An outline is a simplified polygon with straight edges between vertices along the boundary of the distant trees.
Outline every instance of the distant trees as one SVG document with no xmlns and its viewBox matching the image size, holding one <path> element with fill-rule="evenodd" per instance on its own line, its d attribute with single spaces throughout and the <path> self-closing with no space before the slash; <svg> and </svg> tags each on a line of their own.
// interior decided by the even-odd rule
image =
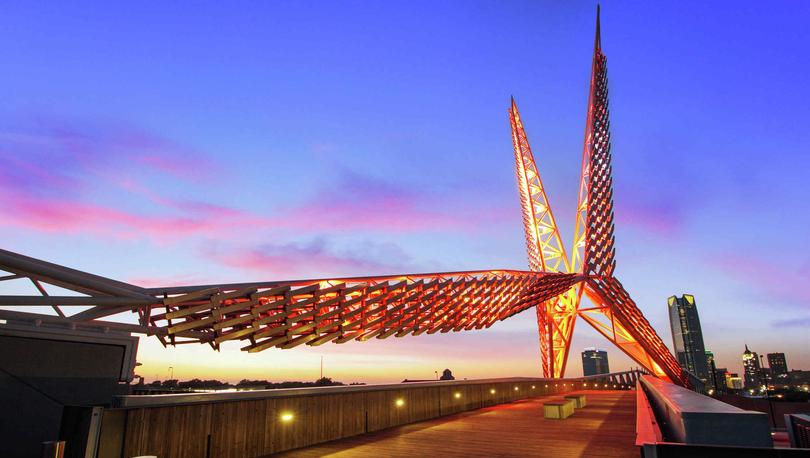
<svg viewBox="0 0 810 458">
<path fill-rule="evenodd" d="M 177 383 L 178 388 L 193 389 L 227 389 L 233 386 L 228 383 L 217 380 L 202 380 L 197 378 L 190 380 Z"/>
<path fill-rule="evenodd" d="M 264 387 L 271 383 L 266 380 L 252 380 L 244 379 L 236 384 L 236 388 L 255 387 L 259 386 Z"/>
<path fill-rule="evenodd" d="M 239 389 L 271 389 L 298 388 L 320 386 L 341 386 L 345 384 L 328 377 L 323 377 L 313 382 L 292 381 L 276 382 L 270 382 L 266 380 L 255 380 L 243 379 L 234 385 L 227 382 L 216 380 L 203 380 L 196 378 L 186 381 L 170 380 L 160 381 L 156 380 L 145 386 L 161 389 L 190 391 L 197 390 L 217 390 L 234 388 Z M 351 385 L 362 385 L 362 383 L 351 383 Z"/>
</svg>

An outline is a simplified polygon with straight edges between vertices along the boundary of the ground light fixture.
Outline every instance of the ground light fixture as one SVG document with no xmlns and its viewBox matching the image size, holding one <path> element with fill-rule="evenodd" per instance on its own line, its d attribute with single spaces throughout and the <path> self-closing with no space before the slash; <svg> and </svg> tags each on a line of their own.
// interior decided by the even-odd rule
<svg viewBox="0 0 810 458">
<path fill-rule="evenodd" d="M 290 422 L 294 419 L 294 415 L 290 412 L 282 412 L 280 416 L 280 420 L 285 423 L 289 423 Z"/>
<path fill-rule="evenodd" d="M 458 399 L 461 398 L 461 394 L 460 392 L 456 392 L 455 394 L 454 392 L 454 398 Z"/>
<path fill-rule="evenodd" d="M 396 407 L 400 407 L 404 406 L 405 402 L 403 398 L 399 398 L 395 400 L 395 405 Z"/>
</svg>

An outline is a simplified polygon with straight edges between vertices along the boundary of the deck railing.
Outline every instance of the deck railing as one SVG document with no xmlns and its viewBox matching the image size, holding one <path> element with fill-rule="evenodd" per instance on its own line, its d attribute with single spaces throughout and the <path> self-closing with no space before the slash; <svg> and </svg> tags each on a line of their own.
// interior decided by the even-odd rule
<svg viewBox="0 0 810 458">
<path fill-rule="evenodd" d="M 633 385 L 608 383 L 609 379 L 583 378 L 572 379 L 512 378 L 476 380 L 421 382 L 403 384 L 344 386 L 246 391 L 239 392 L 180 394 L 118 397 L 113 408 L 104 409 L 99 425 L 97 451 L 98 458 L 128 456 L 154 455 L 162 458 L 183 457 L 240 457 L 261 456 L 410 423 L 514 401 L 585 389 L 592 390 L 632 389 Z"/>
</svg>

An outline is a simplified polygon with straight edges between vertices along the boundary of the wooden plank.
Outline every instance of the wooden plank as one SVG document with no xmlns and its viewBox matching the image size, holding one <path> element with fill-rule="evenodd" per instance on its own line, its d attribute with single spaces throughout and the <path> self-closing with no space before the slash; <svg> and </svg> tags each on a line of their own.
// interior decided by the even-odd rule
<svg viewBox="0 0 810 458">
<path fill-rule="evenodd" d="M 203 327 L 207 327 L 215 322 L 215 317 L 209 317 L 204 319 L 186 321 L 176 325 L 170 326 L 167 330 L 169 334 L 176 334 L 183 331 L 195 329 Z"/>
<path fill-rule="evenodd" d="M 198 305 L 187 307 L 182 308 L 176 311 L 167 313 L 165 315 L 166 319 L 172 319 L 184 317 L 190 315 L 204 311 L 212 309 L 213 305 L 212 303 L 206 303 Z"/>
<path fill-rule="evenodd" d="M 358 456 L 412 457 L 416 456 L 517 457 L 535 456 L 574 457 L 590 456 L 628 458 L 638 458 L 639 450 L 635 445 L 635 418 L 634 393 L 630 391 L 588 391 L 589 406 L 563 421 L 543 419 L 542 403 L 556 397 L 551 393 L 520 402 L 498 405 L 466 413 L 467 403 L 473 406 L 480 405 L 480 398 L 476 398 L 472 391 L 460 391 L 460 397 L 447 402 L 455 390 L 439 388 L 443 412 L 457 414 L 299 449 L 278 455 L 285 458 L 290 457 L 312 458 L 324 456 L 343 458 Z M 380 406 L 379 410 L 369 411 L 369 429 L 381 429 L 407 418 L 406 413 L 385 412 L 383 408 L 388 399 L 376 394 L 368 402 Z M 514 391 L 513 384 L 499 385 L 499 391 Z M 531 387 L 518 384 L 520 391 Z"/>
<path fill-rule="evenodd" d="M 188 302 L 210 296 L 219 292 L 221 290 L 217 287 L 212 287 L 214 288 L 209 288 L 184 294 L 183 295 L 170 297 L 163 299 L 163 305 L 172 305 L 184 302 Z"/>
</svg>

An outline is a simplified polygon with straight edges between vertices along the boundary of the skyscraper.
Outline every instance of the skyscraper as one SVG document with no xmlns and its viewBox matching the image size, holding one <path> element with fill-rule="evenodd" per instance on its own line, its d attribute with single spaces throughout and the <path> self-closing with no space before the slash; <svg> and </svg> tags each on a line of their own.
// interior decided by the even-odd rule
<svg viewBox="0 0 810 458">
<path fill-rule="evenodd" d="M 707 390 L 717 390 L 717 385 L 714 359 L 713 353 L 709 350 L 705 351 L 707 367 L 707 372 L 708 376 L 707 380 L 706 385 Z"/>
<path fill-rule="evenodd" d="M 704 382 L 708 382 L 708 368 L 703 338 L 699 318 L 694 296 L 685 294 L 680 298 L 673 296 L 668 299 L 669 315 L 675 353 L 682 368 L 692 373 Z"/>
<path fill-rule="evenodd" d="M 761 374 L 759 358 L 756 352 L 751 352 L 746 344 L 742 357 L 744 368 L 744 388 L 747 390 L 752 390 L 759 391 L 763 383 Z"/>
<path fill-rule="evenodd" d="M 767 356 L 769 368 L 771 369 L 771 375 L 775 380 L 781 376 L 787 376 L 788 372 L 788 368 L 786 362 L 785 353 L 768 353 Z"/>
<path fill-rule="evenodd" d="M 586 348 L 582 353 L 583 375 L 588 376 L 593 375 L 606 374 L 610 372 L 609 367 L 607 352 L 603 350 L 599 350 L 594 348 Z"/>
<path fill-rule="evenodd" d="M 726 378 L 727 388 L 735 390 L 739 390 L 743 389 L 743 380 L 739 377 L 737 373 L 727 373 Z"/>
<path fill-rule="evenodd" d="M 727 392 L 728 383 L 727 380 L 728 372 L 727 368 L 716 368 L 715 375 L 716 386 L 715 389 L 718 394 L 722 394 Z"/>
</svg>

